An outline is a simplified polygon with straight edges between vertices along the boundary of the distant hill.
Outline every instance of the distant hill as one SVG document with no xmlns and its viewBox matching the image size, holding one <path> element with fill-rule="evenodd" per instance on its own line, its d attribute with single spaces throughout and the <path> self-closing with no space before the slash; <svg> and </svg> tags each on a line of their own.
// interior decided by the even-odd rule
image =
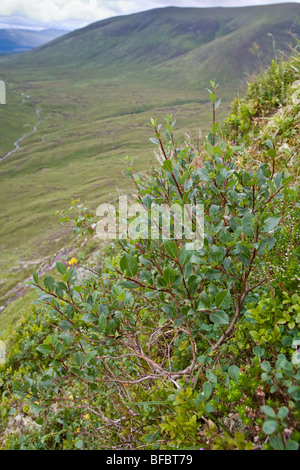
<svg viewBox="0 0 300 470">
<path fill-rule="evenodd" d="M 187 8 L 167 7 L 103 20 L 74 31 L 40 47 L 23 57 L 19 63 L 49 67 L 58 66 L 65 68 L 76 65 L 81 67 L 86 66 L 96 68 L 102 67 L 143 68 L 156 65 L 177 69 L 179 62 L 185 69 L 207 72 L 210 76 L 212 70 L 220 76 L 226 74 L 228 80 L 242 76 L 245 71 L 254 72 L 259 66 L 269 64 L 274 54 L 274 49 L 287 51 L 292 39 L 290 32 L 300 36 L 300 24 L 297 20 L 300 16 L 300 5 L 295 3 L 235 8 Z"/>
<path fill-rule="evenodd" d="M 28 51 L 67 33 L 67 30 L 47 29 L 39 31 L 23 29 L 0 29 L 0 54 L 9 54 Z"/>
</svg>

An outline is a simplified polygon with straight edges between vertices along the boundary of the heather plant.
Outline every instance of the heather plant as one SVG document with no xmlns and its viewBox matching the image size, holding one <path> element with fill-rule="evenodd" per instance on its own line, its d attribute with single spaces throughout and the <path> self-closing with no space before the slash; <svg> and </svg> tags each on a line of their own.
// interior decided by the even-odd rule
<svg viewBox="0 0 300 470">
<path fill-rule="evenodd" d="M 285 168 L 296 177 L 293 181 L 298 181 L 299 173 L 299 124 L 300 101 L 299 97 L 300 73 L 300 66 L 299 53 L 296 48 L 292 53 L 291 61 L 285 61 L 281 59 L 276 62 L 273 61 L 271 67 L 249 84 L 247 92 L 244 97 L 236 98 L 232 104 L 231 111 L 225 120 L 224 131 L 227 138 L 237 143 L 242 142 L 243 150 L 239 162 L 248 166 L 255 165 L 260 161 L 264 161 L 269 164 L 273 174 Z"/>
</svg>

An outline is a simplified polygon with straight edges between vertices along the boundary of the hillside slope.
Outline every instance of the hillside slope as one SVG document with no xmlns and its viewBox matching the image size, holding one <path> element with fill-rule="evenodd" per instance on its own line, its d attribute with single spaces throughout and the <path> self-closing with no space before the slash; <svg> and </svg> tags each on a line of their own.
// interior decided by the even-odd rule
<svg viewBox="0 0 300 470">
<path fill-rule="evenodd" d="M 78 64 L 81 67 L 122 66 L 126 68 L 140 65 L 148 67 L 157 64 L 162 64 L 171 59 L 182 57 L 195 50 L 195 58 L 209 44 L 216 42 L 216 47 L 226 52 L 227 61 L 235 63 L 235 73 L 238 69 L 238 60 L 243 62 L 242 72 L 246 63 L 251 71 L 256 59 L 250 51 L 254 42 L 259 46 L 261 58 L 264 63 L 273 52 L 272 38 L 267 36 L 272 34 L 278 48 L 286 49 L 291 40 L 289 32 L 300 33 L 300 27 L 296 20 L 300 12 L 300 4 L 290 4 L 236 8 L 182 8 L 170 7 L 148 11 L 126 16 L 116 17 L 91 24 L 41 47 L 16 62 L 38 66 L 48 67 L 59 66 L 64 67 Z"/>
<path fill-rule="evenodd" d="M 245 72 L 255 73 L 259 67 L 270 63 L 270 59 L 274 56 L 274 46 L 278 50 L 287 51 L 292 39 L 290 33 L 300 34 L 300 26 L 296 19 L 300 14 L 300 5 L 293 3 L 279 5 L 236 8 L 182 8 L 168 7 L 114 18 L 94 23 L 86 27 L 72 32 L 8 63 L 9 68 L 29 66 L 34 69 L 41 68 L 48 70 L 53 67 L 63 74 L 80 66 L 83 74 L 97 72 L 107 74 L 107 69 L 119 70 L 142 69 L 159 65 L 163 68 L 178 68 L 179 60 L 189 67 L 189 72 L 201 74 L 217 73 L 219 78 L 228 82 L 243 78 Z M 207 71 L 207 59 L 209 64 Z"/>
</svg>

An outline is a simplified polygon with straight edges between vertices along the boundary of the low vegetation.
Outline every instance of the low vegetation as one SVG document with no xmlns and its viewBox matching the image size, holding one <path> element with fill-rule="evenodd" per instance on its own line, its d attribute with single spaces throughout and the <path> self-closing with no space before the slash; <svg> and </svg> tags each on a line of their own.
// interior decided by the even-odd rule
<svg viewBox="0 0 300 470">
<path fill-rule="evenodd" d="M 150 124 L 159 165 L 146 173 L 135 173 L 129 157 L 124 174 L 132 184 L 131 197 L 147 210 L 154 204 L 202 205 L 204 210 L 204 238 L 202 247 L 190 249 L 186 238 L 146 239 L 139 236 L 140 223 L 136 225 L 136 238 L 102 242 L 95 238 L 95 225 L 99 220 L 94 211 L 74 199 L 69 210 L 62 210 L 62 223 L 73 222 L 76 237 L 90 237 L 95 248 L 89 258 L 79 252 L 65 262 L 57 261 L 55 273 L 42 278 L 36 270 L 30 284 L 38 293 L 31 310 L 6 336 L 6 361 L 1 367 L 1 444 L 3 449 L 172 449 L 297 450 L 299 445 L 299 337 L 300 306 L 298 265 L 300 261 L 299 151 L 300 99 L 299 94 L 300 56 L 296 51 L 288 62 L 273 63 L 270 69 L 251 84 L 245 96 L 235 100 L 223 130 L 216 119 L 219 103 L 216 84 L 212 81 L 209 96 L 213 108 L 212 127 L 202 149 L 196 149 L 189 138 L 175 140 L 175 119 L 167 115 L 164 133 L 160 123 L 152 119 Z M 193 228 L 197 225 L 195 210 L 190 215 Z"/>
</svg>

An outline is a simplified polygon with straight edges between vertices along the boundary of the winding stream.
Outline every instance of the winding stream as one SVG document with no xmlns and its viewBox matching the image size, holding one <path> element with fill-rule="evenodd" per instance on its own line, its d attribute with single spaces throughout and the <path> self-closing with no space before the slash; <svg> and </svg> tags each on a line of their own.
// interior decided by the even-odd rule
<svg viewBox="0 0 300 470">
<path fill-rule="evenodd" d="M 10 151 L 5 155 L 1 157 L 0 158 L 0 162 L 5 159 L 7 158 L 13 153 L 20 149 L 20 142 L 26 137 L 31 135 L 35 132 L 36 132 L 39 125 L 43 120 L 44 119 L 40 119 L 40 114 L 39 110 L 35 107 L 34 109 L 36 114 L 39 119 L 37 123 L 34 126 L 31 132 L 24 134 L 18 139 L 14 142 L 14 149 Z M 0 306 L 0 314 L 1 314 L 6 305 L 16 298 L 17 297 L 23 292 L 21 288 L 21 287 L 25 285 L 23 281 L 22 283 L 11 290 L 14 292 L 20 290 L 20 294 L 16 293 L 15 296 L 12 297 L 5 302 L 5 304 Z M 21 93 L 22 97 L 22 101 L 21 104 L 23 104 L 24 103 L 26 98 L 29 98 L 29 95 L 25 95 L 24 93 Z M 45 136 L 44 135 L 42 138 L 43 142 L 45 138 Z"/>
<path fill-rule="evenodd" d="M 28 134 L 24 134 L 17 140 L 14 143 L 15 148 L 7 153 L 7 154 L 1 157 L 0 156 L 0 161 L 1 161 L 7 158 L 13 153 L 17 151 L 20 147 L 19 143 L 26 137 L 32 135 L 35 131 L 36 133 L 37 128 L 42 121 L 42 119 L 40 119 L 34 126 L 33 130 L 29 133 Z M 40 118 L 40 114 L 39 110 L 35 107 L 35 112 L 38 117 L 39 118 Z M 23 99 L 22 104 L 25 100 L 24 96 L 27 98 L 29 98 L 29 94 L 25 96 L 24 93 L 20 93 L 23 95 Z"/>
</svg>

